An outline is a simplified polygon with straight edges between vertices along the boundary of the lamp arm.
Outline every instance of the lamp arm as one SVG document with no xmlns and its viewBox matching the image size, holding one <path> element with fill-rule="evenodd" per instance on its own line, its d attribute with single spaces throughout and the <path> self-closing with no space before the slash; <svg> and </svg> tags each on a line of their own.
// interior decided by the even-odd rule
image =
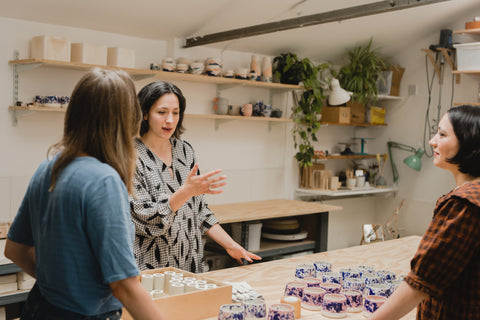
<svg viewBox="0 0 480 320">
<path fill-rule="evenodd" d="M 390 147 L 391 147 L 407 151 L 410 151 L 416 153 L 417 151 L 418 150 L 410 146 L 403 144 L 391 141 L 390 141 L 386 144 Z"/>
<path fill-rule="evenodd" d="M 393 176 L 393 183 L 395 184 L 398 180 L 398 172 L 393 160 L 391 149 L 392 147 L 391 142 L 388 142 L 387 144 L 388 148 L 389 156 L 390 159 Z"/>
</svg>

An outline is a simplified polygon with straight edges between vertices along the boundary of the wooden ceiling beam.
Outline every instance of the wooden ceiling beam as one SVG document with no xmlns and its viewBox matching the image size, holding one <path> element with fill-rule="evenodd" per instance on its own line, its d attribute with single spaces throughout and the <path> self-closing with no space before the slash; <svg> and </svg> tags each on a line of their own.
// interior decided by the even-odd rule
<svg viewBox="0 0 480 320">
<path fill-rule="evenodd" d="M 382 1 L 321 13 L 295 18 L 261 24 L 253 26 L 235 29 L 201 36 L 197 36 L 185 39 L 184 48 L 199 46 L 214 43 L 242 38 L 282 31 L 321 24 L 383 13 L 412 8 L 420 6 L 427 5 L 451 0 L 390 0 L 388 1 Z"/>
</svg>

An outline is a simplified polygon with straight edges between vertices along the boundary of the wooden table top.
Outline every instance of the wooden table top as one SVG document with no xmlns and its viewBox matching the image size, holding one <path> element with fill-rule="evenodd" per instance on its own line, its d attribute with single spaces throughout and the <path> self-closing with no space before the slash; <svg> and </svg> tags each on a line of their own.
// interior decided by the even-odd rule
<svg viewBox="0 0 480 320">
<path fill-rule="evenodd" d="M 209 208 L 214 212 L 215 216 L 220 223 L 228 223 L 248 221 L 295 216 L 312 214 L 322 212 L 327 212 L 339 210 L 343 208 L 339 206 L 328 205 L 317 202 L 310 202 L 294 200 L 280 199 L 272 200 L 246 202 L 217 205 L 210 205 Z"/>
<path fill-rule="evenodd" d="M 403 238 L 342 249 L 286 259 L 248 265 L 204 273 L 205 276 L 218 281 L 239 282 L 245 281 L 257 292 L 261 294 L 266 299 L 267 307 L 275 303 L 280 303 L 286 283 L 294 279 L 296 265 L 302 263 L 312 263 L 316 261 L 330 261 L 334 271 L 347 267 L 353 267 L 361 265 L 373 266 L 377 270 L 387 270 L 392 271 L 399 275 L 407 275 L 410 269 L 410 261 L 415 253 L 421 238 L 420 236 L 411 236 Z M 301 308 L 301 319 L 330 319 L 321 315 L 319 311 L 311 311 Z M 361 313 L 349 313 L 345 319 L 365 319 Z M 412 311 L 401 319 L 405 320 L 412 320 L 416 318 L 416 310 Z M 216 316 L 208 319 L 215 320 Z"/>
</svg>

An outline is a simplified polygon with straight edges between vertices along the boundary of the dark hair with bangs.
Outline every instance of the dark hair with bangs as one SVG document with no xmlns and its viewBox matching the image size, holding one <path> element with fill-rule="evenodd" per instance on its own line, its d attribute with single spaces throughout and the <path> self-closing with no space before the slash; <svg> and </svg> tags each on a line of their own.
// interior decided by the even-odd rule
<svg viewBox="0 0 480 320">
<path fill-rule="evenodd" d="M 50 148 L 47 153 L 51 154 L 52 150 L 62 150 L 53 167 L 50 191 L 54 189 L 57 178 L 65 167 L 83 152 L 114 168 L 118 173 L 125 184 L 129 193 L 133 190 L 133 178 L 136 162 L 136 153 L 133 138 L 138 135 L 141 118 L 141 111 L 136 94 L 134 83 L 126 72 L 119 70 L 105 70 L 97 68 L 83 76 L 77 84 L 72 93 L 70 102 L 66 112 L 63 137 L 61 141 Z"/>
<path fill-rule="evenodd" d="M 162 81 L 157 81 L 149 84 L 142 88 L 138 94 L 138 98 L 141 106 L 142 112 L 142 119 L 140 131 L 140 136 L 142 136 L 148 132 L 149 128 L 148 119 L 146 121 L 144 118 L 149 112 L 151 108 L 155 103 L 159 99 L 166 94 L 174 94 L 178 97 L 180 111 L 178 124 L 173 134 L 175 138 L 179 139 L 181 135 L 185 130 L 183 126 L 184 113 L 186 108 L 186 100 L 182 92 L 178 87 L 171 83 Z"/>
<path fill-rule="evenodd" d="M 447 160 L 450 163 L 458 165 L 459 171 L 465 174 L 468 174 L 473 177 L 480 177 L 480 107 L 469 105 L 461 105 L 463 106 L 452 107 L 447 113 L 455 134 L 459 143 L 459 150 L 455 156 Z"/>
</svg>

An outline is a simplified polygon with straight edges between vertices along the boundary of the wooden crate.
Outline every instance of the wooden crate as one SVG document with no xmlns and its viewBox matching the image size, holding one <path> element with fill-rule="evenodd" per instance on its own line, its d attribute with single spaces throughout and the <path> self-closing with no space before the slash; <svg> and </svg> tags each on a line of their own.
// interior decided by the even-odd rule
<svg viewBox="0 0 480 320">
<path fill-rule="evenodd" d="M 190 273 L 173 267 L 166 267 L 168 268 L 155 269 L 142 271 L 141 274 L 149 274 L 162 273 L 168 270 L 174 271 L 179 273 L 183 273 L 184 277 L 194 277 L 217 285 L 217 288 L 199 291 L 190 292 L 182 294 L 170 296 L 165 296 L 154 300 L 162 312 L 165 318 L 171 320 L 199 320 L 217 316 L 221 305 L 232 303 L 232 286 L 215 280 L 210 279 L 199 274 Z M 133 320 L 133 318 L 124 307 L 123 311 L 122 320 Z"/>
<path fill-rule="evenodd" d="M 346 123 L 346 124 L 350 123 L 350 108 L 348 107 L 322 107 L 321 113 L 322 115 L 322 122 L 335 123 Z"/>
<path fill-rule="evenodd" d="M 365 123 L 365 115 L 366 109 L 365 104 L 353 100 L 349 100 L 346 105 L 350 108 L 350 123 L 362 124 Z"/>
</svg>

